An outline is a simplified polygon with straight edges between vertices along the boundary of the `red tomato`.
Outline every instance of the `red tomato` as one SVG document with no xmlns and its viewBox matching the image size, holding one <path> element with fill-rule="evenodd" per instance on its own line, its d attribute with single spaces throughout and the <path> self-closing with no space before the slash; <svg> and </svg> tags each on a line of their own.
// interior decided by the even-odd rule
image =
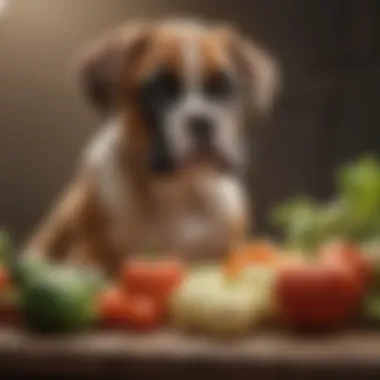
<svg viewBox="0 0 380 380">
<path fill-rule="evenodd" d="M 346 265 L 357 277 L 358 282 L 360 285 L 360 295 L 363 296 L 372 282 L 373 275 L 370 263 L 358 246 L 353 243 L 342 241 L 333 241 L 322 246 L 320 253 L 320 259 L 325 262 L 331 264 L 335 264 Z"/>
<path fill-rule="evenodd" d="M 159 324 L 160 320 L 160 311 L 158 305 L 151 299 L 147 297 L 143 296 L 135 296 L 130 299 L 128 310 L 128 320 L 132 328 L 144 329 L 150 329 L 155 327 Z"/>
<path fill-rule="evenodd" d="M 275 286 L 275 295 L 279 309 L 280 314 L 280 318 L 294 328 L 314 330 L 328 329 L 339 327 L 354 313 L 358 304 L 358 285 L 355 276 L 347 267 L 339 265 L 328 265 L 327 263 L 319 262 L 294 261 L 280 268 L 277 280 Z"/>
<path fill-rule="evenodd" d="M 146 296 L 152 299 L 164 310 L 168 299 L 175 288 L 179 285 L 183 278 L 184 274 L 184 268 L 180 263 L 172 261 L 161 261 L 155 262 L 144 260 L 135 260 L 126 263 L 122 271 L 121 280 L 123 285 L 128 292 L 132 294 L 137 294 Z"/>
<path fill-rule="evenodd" d="M 106 290 L 101 294 L 99 302 L 99 312 L 101 324 L 107 327 L 126 327 L 128 324 L 129 302 L 128 297 L 122 290 L 115 287 L 113 287 Z"/>
</svg>

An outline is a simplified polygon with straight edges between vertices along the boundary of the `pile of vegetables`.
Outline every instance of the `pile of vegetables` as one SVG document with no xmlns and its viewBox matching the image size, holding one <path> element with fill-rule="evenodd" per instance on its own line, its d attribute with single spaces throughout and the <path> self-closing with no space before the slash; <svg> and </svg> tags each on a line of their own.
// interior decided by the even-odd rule
<svg viewBox="0 0 380 380">
<path fill-rule="evenodd" d="M 6 276 L 8 285 L 3 287 L 0 280 L 0 304 L 6 305 L 1 299 L 8 289 L 17 290 L 16 302 L 12 304 L 14 313 L 22 324 L 39 333 L 71 333 L 95 327 L 140 331 L 150 331 L 168 322 L 185 331 L 196 331 L 222 337 L 232 337 L 246 333 L 263 322 L 272 312 L 272 291 L 274 272 L 271 267 L 261 267 L 237 266 L 236 262 L 242 263 L 241 255 L 247 254 L 249 250 L 257 250 L 257 257 L 265 243 L 256 243 L 241 250 L 236 258 L 231 258 L 225 265 L 203 266 L 191 268 L 178 261 L 143 257 L 126 262 L 121 269 L 119 277 L 109 283 L 97 273 L 70 265 L 51 263 L 39 258 L 24 256 L 10 260 L 10 245 L 7 243 L 5 259 L 1 268 Z M 0 321 L 9 322 L 3 318 L 0 309 Z"/>
<path fill-rule="evenodd" d="M 377 323 L 380 321 L 380 159 L 374 156 L 365 156 L 357 161 L 342 167 L 337 171 L 336 182 L 336 196 L 326 203 L 319 203 L 305 197 L 300 197 L 283 203 L 274 210 L 273 216 L 274 222 L 284 231 L 284 244 L 287 248 L 301 252 L 310 258 L 315 257 L 316 252 L 327 242 L 339 239 L 347 242 L 361 259 L 366 261 L 372 274 L 372 281 L 367 282 L 367 290 L 361 299 L 362 303 L 361 313 L 365 320 Z"/>
<path fill-rule="evenodd" d="M 221 338 L 236 337 L 247 334 L 261 327 L 276 326 L 298 331 L 336 331 L 359 321 L 380 327 L 380 162 L 374 157 L 365 157 L 357 162 L 344 167 L 338 172 L 336 197 L 322 204 L 303 197 L 281 204 L 274 212 L 275 220 L 284 232 L 284 244 L 277 244 L 267 239 L 251 241 L 237 248 L 223 261 L 212 265 L 191 267 L 180 261 L 166 260 L 164 254 L 152 258 L 142 257 L 126 261 L 116 279 L 108 281 L 98 273 L 73 265 L 53 263 L 40 259 L 16 255 L 6 232 L 0 232 L 0 322 L 21 324 L 39 333 L 71 333 L 96 327 L 147 332 L 167 323 L 184 332 L 194 332 Z"/>
</svg>

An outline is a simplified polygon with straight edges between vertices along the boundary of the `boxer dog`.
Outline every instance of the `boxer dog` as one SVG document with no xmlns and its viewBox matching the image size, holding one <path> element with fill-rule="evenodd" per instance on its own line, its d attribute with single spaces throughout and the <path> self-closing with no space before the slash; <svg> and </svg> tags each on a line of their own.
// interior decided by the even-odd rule
<svg viewBox="0 0 380 380">
<path fill-rule="evenodd" d="M 99 267 L 110 273 L 117 271 L 122 261 L 129 255 L 148 251 L 165 254 L 171 253 L 190 260 L 220 257 L 244 240 L 249 222 L 247 201 L 238 175 L 239 169 L 244 163 L 244 139 L 249 117 L 254 121 L 270 109 L 278 87 L 278 71 L 274 60 L 263 50 L 240 34 L 234 28 L 188 20 L 140 22 L 118 28 L 94 43 L 81 58 L 79 74 L 86 96 L 100 113 L 105 122 L 86 146 L 75 175 L 53 206 L 48 216 L 27 244 L 28 250 L 56 259 L 65 259 Z"/>
</svg>

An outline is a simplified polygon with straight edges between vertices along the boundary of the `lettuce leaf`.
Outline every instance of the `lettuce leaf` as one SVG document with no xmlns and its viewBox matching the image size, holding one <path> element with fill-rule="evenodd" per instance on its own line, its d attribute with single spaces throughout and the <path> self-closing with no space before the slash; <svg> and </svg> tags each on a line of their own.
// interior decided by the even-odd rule
<svg viewBox="0 0 380 380">
<path fill-rule="evenodd" d="M 304 250 L 313 250 L 319 244 L 329 239 L 340 237 L 360 242 L 371 239 L 380 238 L 380 162 L 376 157 L 366 156 L 351 164 L 343 166 L 337 173 L 336 182 L 337 194 L 329 203 L 318 203 L 308 198 L 302 197 L 287 201 L 274 208 L 273 220 L 276 225 L 281 228 L 284 234 L 286 244 L 293 248 Z"/>
</svg>

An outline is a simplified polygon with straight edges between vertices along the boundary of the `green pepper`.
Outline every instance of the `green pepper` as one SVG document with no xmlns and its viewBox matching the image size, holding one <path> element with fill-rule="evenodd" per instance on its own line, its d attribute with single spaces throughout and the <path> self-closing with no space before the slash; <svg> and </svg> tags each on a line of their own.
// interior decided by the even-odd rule
<svg viewBox="0 0 380 380">
<path fill-rule="evenodd" d="M 13 276 L 20 289 L 20 307 L 27 325 L 34 330 L 41 332 L 54 333 L 74 332 L 91 326 L 97 320 L 96 301 L 97 295 L 104 285 L 105 281 L 99 273 L 83 268 L 66 264 L 54 264 L 42 258 L 25 255 L 18 258 L 14 261 L 13 270 Z"/>
<path fill-rule="evenodd" d="M 24 287 L 22 292 L 21 307 L 27 323 L 32 329 L 40 332 L 55 333 L 73 332 L 90 327 L 95 322 L 97 317 L 96 304 L 96 298 L 97 292 L 94 286 L 86 276 L 78 276 L 77 268 L 72 269 L 65 267 L 64 268 L 56 267 L 41 277 L 28 284 Z"/>
</svg>

